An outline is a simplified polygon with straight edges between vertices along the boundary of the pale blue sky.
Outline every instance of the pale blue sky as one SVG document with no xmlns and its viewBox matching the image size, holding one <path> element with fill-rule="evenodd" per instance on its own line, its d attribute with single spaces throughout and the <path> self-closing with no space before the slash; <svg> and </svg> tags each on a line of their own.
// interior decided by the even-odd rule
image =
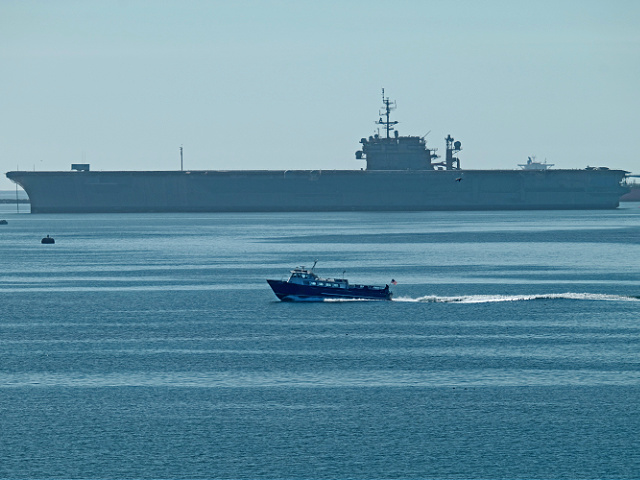
<svg viewBox="0 0 640 480">
<path fill-rule="evenodd" d="M 14 187 L 3 175 L 8 170 L 68 170 L 71 163 L 89 162 L 93 170 L 179 170 L 179 146 L 184 145 L 185 169 L 360 169 L 365 163 L 354 158 L 360 138 L 374 133 L 382 86 L 398 106 L 395 116 L 401 134 L 424 135 L 442 154 L 447 133 L 463 143 L 462 168 L 515 168 L 531 154 L 565 169 L 604 165 L 640 173 L 640 0 L 576 1 L 308 1 L 67 1 L 0 0 L 0 190 Z"/>
</svg>

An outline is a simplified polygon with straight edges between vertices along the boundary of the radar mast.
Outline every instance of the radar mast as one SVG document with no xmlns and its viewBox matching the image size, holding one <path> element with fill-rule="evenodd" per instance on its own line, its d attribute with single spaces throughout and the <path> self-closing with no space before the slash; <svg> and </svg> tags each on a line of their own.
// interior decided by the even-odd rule
<svg viewBox="0 0 640 480">
<path fill-rule="evenodd" d="M 384 92 L 384 88 L 382 88 L 382 98 L 384 107 L 383 111 L 379 112 L 380 117 L 376 124 L 380 125 L 384 125 L 386 132 L 386 138 L 389 139 L 390 137 L 390 132 L 394 129 L 394 125 L 398 124 L 398 121 L 390 121 L 390 112 L 396 109 L 396 102 L 390 102 L 389 97 L 385 97 Z M 381 117 L 386 116 L 386 121 Z"/>
</svg>

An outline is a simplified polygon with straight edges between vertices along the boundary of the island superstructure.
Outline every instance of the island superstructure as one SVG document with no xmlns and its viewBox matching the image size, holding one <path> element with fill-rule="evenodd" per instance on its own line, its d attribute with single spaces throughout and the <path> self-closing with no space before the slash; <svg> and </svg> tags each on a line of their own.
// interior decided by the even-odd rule
<svg viewBox="0 0 640 480">
<path fill-rule="evenodd" d="M 445 159 L 440 161 L 435 149 L 428 146 L 425 137 L 400 135 L 395 127 L 398 122 L 390 119 L 395 105 L 383 94 L 383 109 L 377 122 L 385 132 L 360 139 L 361 149 L 356 152 L 356 159 L 366 161 L 366 169 L 337 170 L 236 170 L 146 171 L 91 171 L 89 165 L 75 165 L 71 171 L 13 171 L 6 174 L 8 178 L 19 184 L 29 196 L 32 213 L 187 212 L 386 211 L 471 210 L 588 209 L 613 209 L 619 206 L 619 198 L 629 190 L 623 184 L 627 172 L 603 167 L 579 169 L 524 168 L 520 170 L 463 170 L 458 155 L 462 148 L 461 142 L 448 135 L 445 140 Z"/>
</svg>

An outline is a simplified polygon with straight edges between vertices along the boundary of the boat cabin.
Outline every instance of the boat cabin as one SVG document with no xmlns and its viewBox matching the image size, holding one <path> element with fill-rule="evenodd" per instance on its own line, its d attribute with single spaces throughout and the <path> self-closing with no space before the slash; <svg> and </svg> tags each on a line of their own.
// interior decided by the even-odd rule
<svg viewBox="0 0 640 480">
<path fill-rule="evenodd" d="M 291 270 L 291 274 L 287 282 L 302 285 L 319 286 L 337 288 L 349 288 L 348 280 L 344 279 L 323 279 L 319 277 L 311 270 L 309 270 L 302 266 Z"/>
<path fill-rule="evenodd" d="M 350 285 L 347 279 L 340 279 L 328 278 L 324 279 L 319 277 L 312 271 L 303 266 L 293 269 L 287 282 L 290 283 L 308 286 L 326 287 L 331 288 L 349 289 L 384 290 L 389 286 L 384 287 L 372 285 Z"/>
</svg>

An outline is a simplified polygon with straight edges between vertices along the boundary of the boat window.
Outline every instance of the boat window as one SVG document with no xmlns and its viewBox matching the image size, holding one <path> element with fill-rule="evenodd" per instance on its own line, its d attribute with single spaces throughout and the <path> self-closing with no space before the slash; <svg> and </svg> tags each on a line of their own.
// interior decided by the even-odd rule
<svg viewBox="0 0 640 480">
<path fill-rule="evenodd" d="M 311 285 L 316 285 L 316 282 L 311 282 Z"/>
</svg>

